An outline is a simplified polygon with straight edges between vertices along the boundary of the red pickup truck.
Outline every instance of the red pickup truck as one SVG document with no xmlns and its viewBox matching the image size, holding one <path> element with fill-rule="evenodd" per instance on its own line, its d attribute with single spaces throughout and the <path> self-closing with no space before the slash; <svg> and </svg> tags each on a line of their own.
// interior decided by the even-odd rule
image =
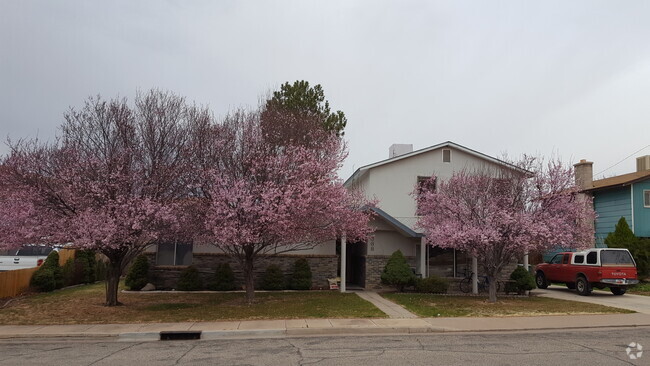
<svg viewBox="0 0 650 366">
<path fill-rule="evenodd" d="M 623 295 L 629 285 L 638 284 L 636 265 L 632 256 L 627 249 L 609 248 L 595 248 L 580 252 L 564 252 L 556 254 L 549 262 L 537 265 L 535 269 L 535 279 L 538 288 L 545 289 L 552 283 L 565 283 L 569 289 L 576 289 L 579 295 L 589 295 L 594 287 L 601 289 L 608 287 L 614 295 Z"/>
</svg>

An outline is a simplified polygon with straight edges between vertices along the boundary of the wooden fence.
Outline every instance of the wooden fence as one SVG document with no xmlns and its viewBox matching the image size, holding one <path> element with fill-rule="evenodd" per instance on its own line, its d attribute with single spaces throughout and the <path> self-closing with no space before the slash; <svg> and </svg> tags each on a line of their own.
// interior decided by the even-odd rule
<svg viewBox="0 0 650 366">
<path fill-rule="evenodd" d="M 25 291 L 29 286 L 31 278 L 38 268 L 38 267 L 23 269 L 0 272 L 0 298 L 16 296 Z"/>
<path fill-rule="evenodd" d="M 38 267 L 23 269 L 0 272 L 0 298 L 13 297 L 25 292 L 29 287 L 30 282 L 32 275 L 37 271 Z M 69 258 L 74 258 L 75 253 L 75 249 L 61 249 L 59 252 L 59 261 L 60 265 L 64 265 Z"/>
<path fill-rule="evenodd" d="M 59 262 L 60 266 L 64 266 L 68 259 L 73 258 L 74 258 L 75 254 L 75 249 L 60 249 L 59 252 Z"/>
</svg>

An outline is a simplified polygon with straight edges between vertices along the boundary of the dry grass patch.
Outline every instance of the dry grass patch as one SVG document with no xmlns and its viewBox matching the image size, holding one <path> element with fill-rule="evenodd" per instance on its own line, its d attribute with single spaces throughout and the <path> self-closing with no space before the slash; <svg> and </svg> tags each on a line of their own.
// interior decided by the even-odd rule
<svg viewBox="0 0 650 366">
<path fill-rule="evenodd" d="M 387 316 L 373 305 L 354 294 L 344 294 L 324 291 L 256 293 L 257 301 L 253 306 L 246 304 L 244 293 L 119 293 L 119 300 L 125 305 L 114 307 L 103 306 L 104 298 L 104 284 L 94 284 L 43 294 L 38 294 L 15 299 L 0 311 L 0 324 L 98 324 L 176 322 L 267 319 L 326 318 L 379 318 Z"/>
<path fill-rule="evenodd" d="M 503 316 L 529 316 L 552 315 L 589 314 L 622 313 L 633 313 L 633 311 L 593 304 L 539 297 L 515 298 L 501 298 L 495 303 L 489 303 L 486 297 L 445 296 L 425 294 L 413 294 L 393 293 L 382 295 L 387 298 L 402 305 L 410 311 L 424 317 L 480 317 Z"/>
</svg>

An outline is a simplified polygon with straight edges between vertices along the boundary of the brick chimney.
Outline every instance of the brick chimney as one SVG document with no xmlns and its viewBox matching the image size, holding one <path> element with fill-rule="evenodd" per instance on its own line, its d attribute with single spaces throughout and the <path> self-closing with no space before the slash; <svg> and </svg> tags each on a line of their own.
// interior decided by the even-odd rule
<svg viewBox="0 0 650 366">
<path fill-rule="evenodd" d="M 576 185 L 583 190 L 588 189 L 593 187 L 593 162 L 589 162 L 585 159 L 581 159 L 579 163 L 574 164 L 575 180 Z"/>
<path fill-rule="evenodd" d="M 645 171 L 650 170 L 650 155 L 647 155 L 639 157 L 636 158 L 637 166 L 637 172 Z"/>
</svg>

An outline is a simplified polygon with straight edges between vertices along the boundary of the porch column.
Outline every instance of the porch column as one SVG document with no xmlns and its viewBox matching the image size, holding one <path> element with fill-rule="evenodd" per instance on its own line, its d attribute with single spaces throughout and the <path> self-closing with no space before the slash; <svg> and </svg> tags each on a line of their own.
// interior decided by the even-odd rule
<svg viewBox="0 0 650 366">
<path fill-rule="evenodd" d="M 529 272 L 529 257 L 528 253 L 525 253 L 523 259 L 523 264 L 525 269 Z"/>
<path fill-rule="evenodd" d="M 341 237 L 341 277 L 340 292 L 346 292 L 346 262 L 347 264 L 346 256 L 347 240 L 346 235 L 344 232 Z"/>
<path fill-rule="evenodd" d="M 426 255 L 426 239 L 423 235 L 423 237 L 421 237 L 420 250 L 420 269 L 422 279 L 427 277 L 426 273 L 427 271 L 426 264 L 427 266 Z"/>
<path fill-rule="evenodd" d="M 472 256 L 472 293 L 474 294 L 478 294 L 478 269 L 477 260 L 476 256 Z"/>
</svg>

